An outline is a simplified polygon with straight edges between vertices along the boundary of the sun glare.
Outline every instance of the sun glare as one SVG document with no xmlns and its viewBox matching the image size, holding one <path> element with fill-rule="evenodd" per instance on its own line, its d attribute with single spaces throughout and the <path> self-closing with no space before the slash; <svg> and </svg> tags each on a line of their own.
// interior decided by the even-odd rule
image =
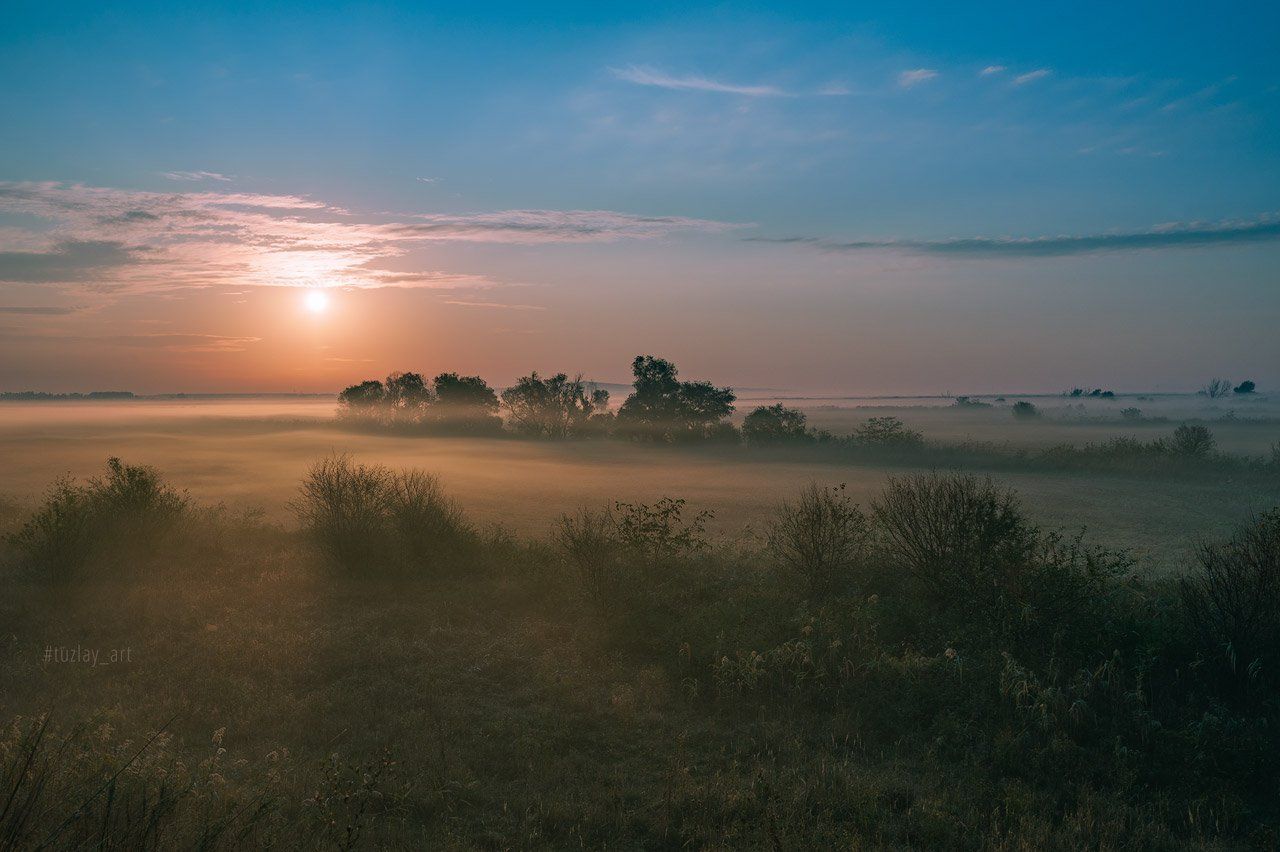
<svg viewBox="0 0 1280 852">
<path fill-rule="evenodd" d="M 305 306 L 311 313 L 318 314 L 323 313 L 328 308 L 330 300 L 328 294 L 320 290 L 311 290 L 306 293 L 305 298 Z"/>
</svg>

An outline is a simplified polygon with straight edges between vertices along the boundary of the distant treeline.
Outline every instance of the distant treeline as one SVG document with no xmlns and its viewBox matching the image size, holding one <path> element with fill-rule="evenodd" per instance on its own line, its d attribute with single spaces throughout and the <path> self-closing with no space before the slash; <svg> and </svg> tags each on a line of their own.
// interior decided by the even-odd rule
<svg viewBox="0 0 1280 852">
<path fill-rule="evenodd" d="M 18 392 L 0 392 L 0 401 L 43 401 L 84 400 L 113 400 L 132 399 L 136 398 L 134 393 L 129 391 L 94 391 L 86 393 L 54 393 L 34 391 L 22 391 Z"/>
<path fill-rule="evenodd" d="M 392 373 L 385 381 L 369 380 L 348 388 L 339 395 L 339 422 L 355 427 L 412 434 L 509 435 L 537 439 L 606 438 L 663 443 L 754 447 L 840 459 L 847 462 L 890 463 L 935 467 L 965 466 L 992 469 L 1084 470 L 1133 474 L 1258 475 L 1271 479 L 1280 471 L 1280 443 L 1266 459 L 1220 453 L 1211 430 L 1200 424 L 1180 424 L 1171 436 L 1146 442 L 1122 436 L 1103 443 L 1027 449 L 994 443 L 939 444 L 892 416 L 871 417 L 843 436 L 809 426 L 805 412 L 779 404 L 758 406 L 745 415 L 739 427 L 730 421 L 737 400 L 733 390 L 702 381 L 682 381 L 673 362 L 647 355 L 633 360 L 634 390 L 616 411 L 611 410 L 609 392 L 563 372 L 546 378 L 534 372 L 499 393 L 479 377 L 443 373 L 429 380 L 417 373 Z M 1011 407 L 1016 420 L 1035 420 L 1041 413 L 1030 403 L 1020 402 Z M 961 397 L 955 403 L 961 407 L 990 406 Z"/>
</svg>

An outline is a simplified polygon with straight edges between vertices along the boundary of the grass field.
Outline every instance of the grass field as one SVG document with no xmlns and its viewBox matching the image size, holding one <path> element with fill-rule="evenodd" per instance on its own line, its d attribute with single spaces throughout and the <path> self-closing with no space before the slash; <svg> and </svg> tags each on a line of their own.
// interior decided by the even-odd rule
<svg viewBox="0 0 1280 852">
<path fill-rule="evenodd" d="M 32 803 L 24 828 L 0 813 L 0 844 L 117 847 L 172 845 L 439 848 L 1184 847 L 1266 846 L 1277 838 L 1258 708 L 1234 711 L 1143 689 L 1144 678 L 1165 679 L 1148 646 L 1174 604 L 1166 578 L 1189 570 L 1197 540 L 1221 536 L 1251 513 L 1280 503 L 1280 494 L 1265 482 L 1001 471 L 1037 524 L 1089 531 L 1090 541 L 1131 550 L 1146 592 L 1099 615 L 1088 602 L 1028 636 L 1072 634 L 1119 648 L 1026 653 L 1017 663 L 977 636 L 994 617 L 917 607 L 890 564 L 867 567 L 839 595 L 818 596 L 776 572 L 762 539 L 779 506 L 808 483 L 847 483 L 846 495 L 865 507 L 893 476 L 920 471 L 797 459 L 736 449 L 672 449 L 610 441 L 551 444 L 503 439 L 393 437 L 342 432 L 324 422 L 327 406 L 228 404 L 4 407 L 0 446 L 6 465 L 4 526 L 15 530 L 58 474 L 101 475 L 107 456 L 156 467 L 195 504 L 181 530 L 163 539 L 95 544 L 86 580 L 54 586 L 7 555 L 0 618 L 0 718 L 16 721 L 0 741 L 0 772 L 14 785 L 26 753 L 37 754 L 47 794 Z M 335 452 L 363 462 L 432 470 L 478 528 L 476 549 L 461 565 L 443 561 L 410 575 L 342 571 L 329 564 L 287 509 L 312 463 Z M 682 522 L 709 508 L 708 549 L 644 551 L 642 574 L 603 597 L 589 595 L 550 535 L 561 514 L 614 501 L 652 504 L 664 497 L 688 499 Z M 59 661 L 66 649 L 97 653 L 97 663 Z M 41 749 L 29 748 L 44 714 L 51 718 Z M 1114 631 L 1116 612 L 1144 627 Z"/>
</svg>

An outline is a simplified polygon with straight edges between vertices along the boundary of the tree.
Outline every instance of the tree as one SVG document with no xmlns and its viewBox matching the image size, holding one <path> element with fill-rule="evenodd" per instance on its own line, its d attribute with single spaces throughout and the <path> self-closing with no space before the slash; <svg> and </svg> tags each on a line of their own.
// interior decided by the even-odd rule
<svg viewBox="0 0 1280 852">
<path fill-rule="evenodd" d="M 425 420 L 428 407 L 432 400 L 432 394 L 421 374 L 409 372 L 397 372 L 389 375 L 385 381 L 384 405 L 386 417 L 391 422 L 405 424 L 420 424 Z"/>
<path fill-rule="evenodd" d="M 589 391 L 580 374 L 571 380 L 563 372 L 544 379 L 535 371 L 502 392 L 502 402 L 507 411 L 512 428 L 521 434 L 547 438 L 567 438 L 603 430 L 609 417 L 608 408 L 609 395 L 607 390 L 597 388 Z"/>
<path fill-rule="evenodd" d="M 385 404 L 386 391 L 381 381 L 368 380 L 344 389 L 338 396 L 339 417 L 353 419 L 371 419 L 380 418 Z"/>
<path fill-rule="evenodd" d="M 1227 395 L 1232 390 L 1232 385 L 1228 380 L 1220 378 L 1213 378 L 1200 392 L 1212 399 L 1216 399 Z"/>
<path fill-rule="evenodd" d="M 772 406 L 759 406 L 745 417 L 742 426 L 742 436 L 749 444 L 761 444 L 797 443 L 814 440 L 807 428 L 807 417 L 803 412 L 796 409 L 787 408 L 780 403 Z"/>
<path fill-rule="evenodd" d="M 709 382 L 680 382 L 676 367 L 670 361 L 652 356 L 638 356 L 633 361 L 634 391 L 623 404 L 618 413 L 619 426 L 625 434 L 639 438 L 668 441 L 687 440 L 702 440 L 729 434 L 722 421 L 733 412 L 736 397 L 731 388 L 717 388 Z"/>
<path fill-rule="evenodd" d="M 1245 380 L 1233 389 L 1233 393 L 1242 395 L 1247 394 L 1253 394 L 1256 390 L 1256 383 L 1250 380 Z"/>
<path fill-rule="evenodd" d="M 459 376 L 456 372 L 439 374 L 432 381 L 435 399 L 432 408 L 432 421 L 446 430 L 469 432 L 494 432 L 501 430 L 502 420 L 497 415 L 499 404 L 497 396 L 493 389 L 479 376 Z"/>
</svg>

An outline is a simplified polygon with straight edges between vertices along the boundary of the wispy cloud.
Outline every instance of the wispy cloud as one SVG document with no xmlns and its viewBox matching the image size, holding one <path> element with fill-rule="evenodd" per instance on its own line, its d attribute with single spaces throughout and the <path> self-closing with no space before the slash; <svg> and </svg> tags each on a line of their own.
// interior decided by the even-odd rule
<svg viewBox="0 0 1280 852">
<path fill-rule="evenodd" d="M 1250 244 L 1280 240 L 1280 216 L 1266 216 L 1254 220 L 1217 223 L 1174 223 L 1142 231 L 1026 238 L 1002 237 L 983 237 L 942 240 L 869 240 L 843 241 L 812 237 L 745 238 L 749 241 L 802 245 L 829 252 L 893 251 L 916 254 L 982 258 L 1020 258 L 1051 257 L 1125 251 L 1171 249 Z"/>
<path fill-rule="evenodd" d="M 170 172 L 161 172 L 162 176 L 171 180 L 192 182 L 209 180 L 223 182 L 232 181 L 232 177 L 220 173 L 208 171 L 172 171 Z"/>
<path fill-rule="evenodd" d="M 38 306 L 0 306 L 0 314 L 43 316 L 56 316 L 69 315 L 77 312 L 80 308 L 72 307 Z"/>
<path fill-rule="evenodd" d="M 0 251 L 0 281 L 90 285 L 102 290 L 159 291 L 188 287 L 297 286 L 401 287 L 472 289 L 496 286 L 492 280 L 474 274 L 402 268 L 411 249 L 433 242 L 581 243 L 658 238 L 682 231 L 713 232 L 734 227 L 726 223 L 680 217 L 646 216 L 610 211 L 523 210 L 451 215 L 367 216 L 300 196 L 221 192 L 159 193 L 54 183 L 0 183 L 0 213 L 20 214 L 48 221 L 53 228 L 5 230 L 7 243 L 20 250 Z"/>
<path fill-rule="evenodd" d="M 1015 76 L 1012 83 L 1017 86 L 1021 86 L 1039 80 L 1048 76 L 1053 72 L 1049 69 L 1041 68 Z"/>
<path fill-rule="evenodd" d="M 619 79 L 639 85 L 657 87 L 666 89 L 711 92 L 756 97 L 774 97 L 788 95 L 786 91 L 771 85 L 748 85 L 724 82 L 697 75 L 689 75 L 679 76 L 667 73 L 651 67 L 631 65 L 624 68 L 610 68 L 610 72 Z"/>
<path fill-rule="evenodd" d="M 979 73 L 980 76 L 990 76 L 999 74 L 1006 70 L 1006 66 L 1002 65 L 988 65 L 982 69 Z"/>
<path fill-rule="evenodd" d="M 255 336 L 235 336 L 207 333 L 174 333 L 164 332 L 106 335 L 84 335 L 25 330 L 17 333 L 6 333 L 7 338 L 61 345 L 68 343 L 84 343 L 94 345 L 150 349 L 169 352 L 194 353 L 226 353 L 246 351 L 249 346 L 263 339 Z"/>
<path fill-rule="evenodd" d="M 938 71 L 931 69 L 919 68 L 903 71 L 899 74 L 897 79 L 899 87 L 910 88 L 938 77 Z"/>
<path fill-rule="evenodd" d="M 594 242 L 662 237 L 677 231 L 723 231 L 736 226 L 714 221 L 674 216 L 643 216 L 606 211 L 513 210 L 487 214 L 458 215 L 430 214 L 417 217 L 420 222 L 391 225 L 394 233 L 425 240 L 449 240 L 516 243 L 574 242 Z"/>
<path fill-rule="evenodd" d="M 534 305 L 528 304 L 513 304 L 489 302 L 460 300 L 444 300 L 443 304 L 466 307 L 487 308 L 515 310 L 523 310 L 542 311 L 547 309 L 543 306 Z"/>
</svg>

